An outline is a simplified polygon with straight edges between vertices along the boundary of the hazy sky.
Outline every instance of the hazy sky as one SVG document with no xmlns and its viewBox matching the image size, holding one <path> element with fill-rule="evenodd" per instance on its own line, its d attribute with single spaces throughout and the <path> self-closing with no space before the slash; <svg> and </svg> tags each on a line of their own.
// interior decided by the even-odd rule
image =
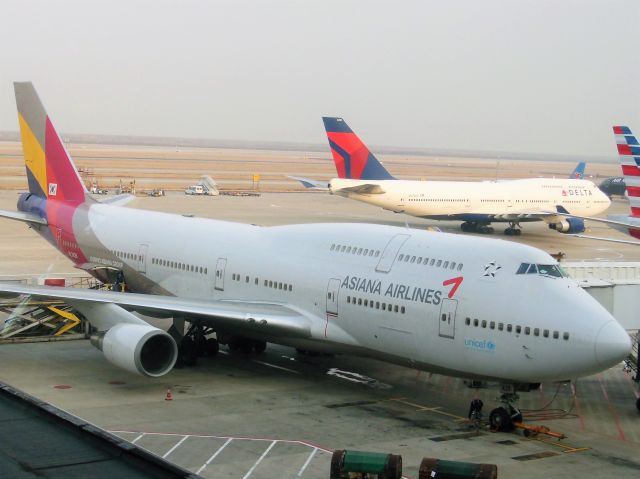
<svg viewBox="0 0 640 479">
<path fill-rule="evenodd" d="M 324 143 L 321 115 L 342 115 L 367 143 L 380 145 L 596 155 L 615 155 L 610 125 L 627 124 L 640 134 L 640 0 L 418 0 L 410 1 L 288 0 L 171 1 L 3 0 L 0 9 L 0 130 L 18 130 L 12 84 L 16 80 L 32 80 L 60 132 L 119 134 Z"/>
</svg>

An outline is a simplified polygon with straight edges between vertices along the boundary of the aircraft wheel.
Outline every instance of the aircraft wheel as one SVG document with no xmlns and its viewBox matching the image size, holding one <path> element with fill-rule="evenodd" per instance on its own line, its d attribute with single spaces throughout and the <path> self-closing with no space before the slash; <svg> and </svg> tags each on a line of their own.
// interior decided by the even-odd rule
<svg viewBox="0 0 640 479">
<path fill-rule="evenodd" d="M 179 354 L 182 360 L 183 366 L 196 366 L 198 357 L 196 345 L 192 338 L 186 337 L 181 341 L 179 350 Z"/>
<path fill-rule="evenodd" d="M 213 357 L 217 355 L 219 351 L 219 343 L 217 339 L 215 338 L 208 338 L 206 341 L 205 347 L 206 355 L 210 357 Z"/>
<path fill-rule="evenodd" d="M 401 479 L 402 475 L 402 458 L 400 455 L 390 454 L 388 464 L 386 477 L 390 479 Z"/>
<path fill-rule="evenodd" d="M 511 228 L 507 228 L 504 230 L 504 234 L 508 236 L 510 236 L 514 235 L 514 232 L 515 230 Z"/>
<path fill-rule="evenodd" d="M 469 224 L 465 222 L 461 224 L 461 230 L 464 232 L 469 232 Z"/>
<path fill-rule="evenodd" d="M 513 427 L 511 419 L 507 410 L 503 407 L 499 407 L 492 410 L 489 417 L 489 422 L 492 429 L 498 431 L 503 432 L 511 430 Z"/>
<path fill-rule="evenodd" d="M 515 229 L 514 231 L 514 235 L 516 236 L 520 236 L 522 232 L 523 231 L 519 229 Z"/>
<path fill-rule="evenodd" d="M 639 397 L 636 401 L 636 407 L 640 413 L 640 399 Z"/>
<path fill-rule="evenodd" d="M 487 226 L 486 229 L 486 233 L 489 234 L 493 234 L 494 232 L 494 228 L 490 226 Z"/>
<path fill-rule="evenodd" d="M 252 342 L 246 339 L 242 339 L 244 340 L 241 340 L 239 346 L 239 350 L 244 354 L 249 354 L 253 351 L 253 346 Z"/>
</svg>

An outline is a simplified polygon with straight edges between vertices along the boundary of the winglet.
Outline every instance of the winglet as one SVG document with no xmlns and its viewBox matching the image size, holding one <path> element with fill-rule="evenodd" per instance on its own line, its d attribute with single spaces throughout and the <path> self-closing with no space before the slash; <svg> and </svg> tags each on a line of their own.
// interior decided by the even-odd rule
<svg viewBox="0 0 640 479">
<path fill-rule="evenodd" d="M 15 82 L 14 87 L 25 162 L 30 193 L 47 199 L 80 203 L 85 201 L 87 191 L 71 159 L 44 108 L 31 82 Z"/>
<path fill-rule="evenodd" d="M 322 117 L 336 168 L 339 178 L 371 180 L 391 180 L 395 179 L 383 166 L 358 137 L 350 128 L 342 118 L 334 117 Z"/>
</svg>

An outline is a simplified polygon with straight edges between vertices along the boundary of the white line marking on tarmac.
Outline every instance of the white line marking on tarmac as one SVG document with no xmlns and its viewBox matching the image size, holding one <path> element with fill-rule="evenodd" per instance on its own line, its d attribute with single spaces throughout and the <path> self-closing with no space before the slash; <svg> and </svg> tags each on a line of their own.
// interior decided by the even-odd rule
<svg viewBox="0 0 640 479">
<path fill-rule="evenodd" d="M 278 441 L 274 440 L 270 445 L 264 452 L 260 457 L 249 470 L 242 479 L 248 479 L 251 474 L 253 473 L 256 468 L 266 456 L 275 445 Z"/>
<path fill-rule="evenodd" d="M 233 438 L 228 438 L 226 442 L 206 461 L 204 465 L 199 468 L 196 472 L 198 475 L 214 460 L 231 441 L 233 441 Z"/>
<path fill-rule="evenodd" d="M 130 443 L 134 444 L 140 439 L 144 436 L 145 436 L 146 433 L 143 433 L 138 436 Z"/>
<path fill-rule="evenodd" d="M 296 479 L 300 479 L 305 470 L 319 449 L 315 448 L 313 450 L 301 468 L 298 472 L 295 478 Z"/>
<path fill-rule="evenodd" d="M 296 374 L 301 374 L 300 372 L 295 370 L 280 366 L 270 363 L 257 360 L 253 360 L 253 362 L 264 365 L 270 367 L 282 370 Z"/>
<path fill-rule="evenodd" d="M 177 443 L 169 450 L 162 456 L 162 458 L 166 458 L 168 456 L 175 450 L 189 437 L 191 436 L 187 435 L 186 435 Z"/>
</svg>

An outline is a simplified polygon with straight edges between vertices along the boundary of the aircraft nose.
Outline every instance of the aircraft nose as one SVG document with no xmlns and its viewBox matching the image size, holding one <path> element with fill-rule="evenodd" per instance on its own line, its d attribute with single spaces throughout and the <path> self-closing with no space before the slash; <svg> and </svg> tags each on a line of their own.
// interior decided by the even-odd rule
<svg viewBox="0 0 640 479">
<path fill-rule="evenodd" d="M 596 337 L 595 344 L 595 351 L 596 361 L 603 367 L 611 367 L 625 359 L 631 353 L 631 338 L 615 319 L 604 324 L 601 328 Z"/>
</svg>

